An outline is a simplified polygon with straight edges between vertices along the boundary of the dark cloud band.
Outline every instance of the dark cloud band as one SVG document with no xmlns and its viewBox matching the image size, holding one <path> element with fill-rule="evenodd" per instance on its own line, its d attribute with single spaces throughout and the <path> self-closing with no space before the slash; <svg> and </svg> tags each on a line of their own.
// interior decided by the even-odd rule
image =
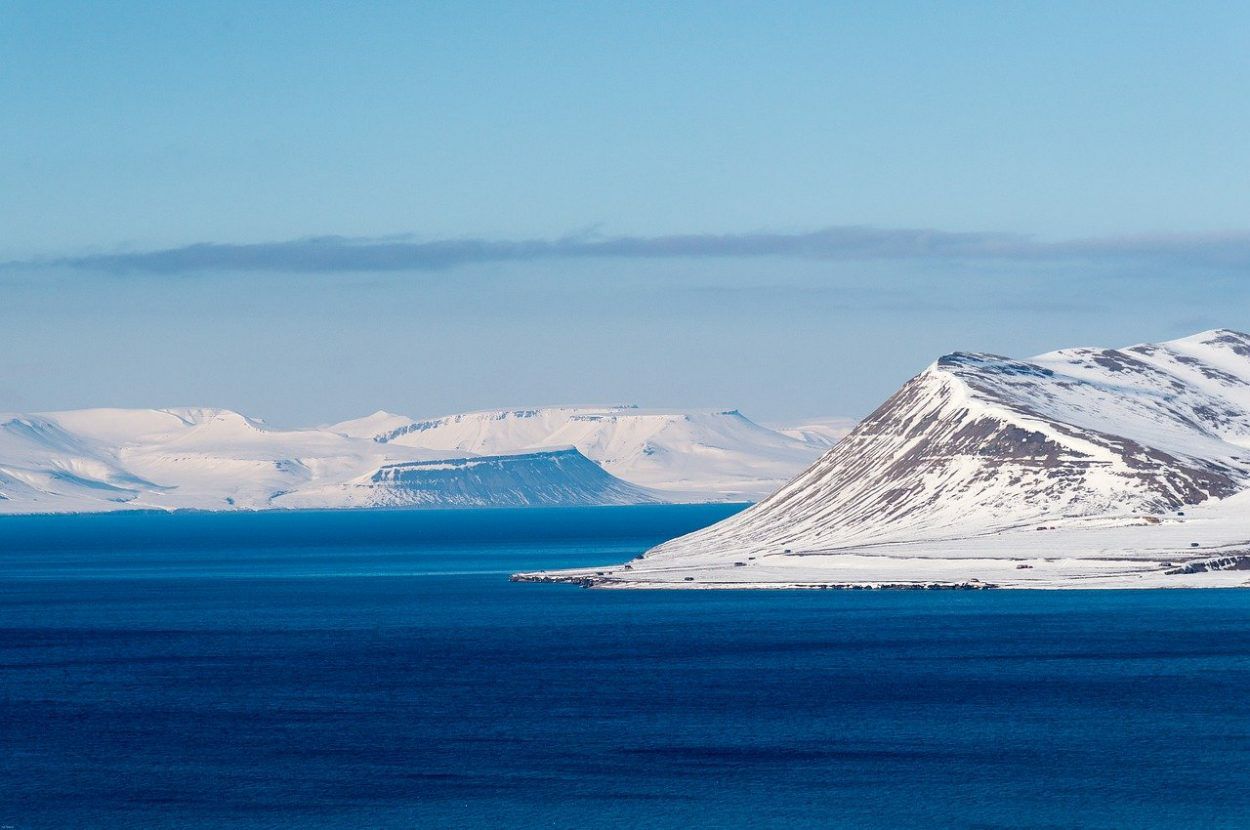
<svg viewBox="0 0 1250 830">
<path fill-rule="evenodd" d="M 218 271 L 253 271 L 327 273 L 439 270 L 477 263 L 596 258 L 649 259 L 672 258 L 742 258 L 765 257 L 837 260 L 1045 261 L 1152 262 L 1194 267 L 1250 270 L 1250 232 L 1198 235 L 1152 235 L 1043 242 L 1024 235 L 997 233 L 957 233 L 928 229 L 883 229 L 860 226 L 841 226 L 803 233 L 698 234 L 659 236 L 577 236 L 546 240 L 453 239 L 426 241 L 329 237 L 252 244 L 202 243 L 161 250 L 100 254 L 6 263 L 5 268 L 56 267 L 117 273 L 184 274 Z"/>
</svg>

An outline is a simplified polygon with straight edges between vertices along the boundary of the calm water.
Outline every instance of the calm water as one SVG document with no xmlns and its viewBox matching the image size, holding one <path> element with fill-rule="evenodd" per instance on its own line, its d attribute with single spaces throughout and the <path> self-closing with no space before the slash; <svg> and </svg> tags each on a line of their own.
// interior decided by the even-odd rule
<svg viewBox="0 0 1250 830">
<path fill-rule="evenodd" d="M 0 520 L 0 825 L 16 828 L 258 828 L 361 827 L 638 828 L 1245 828 L 1250 822 L 1250 592 L 604 592 L 505 582 L 512 570 L 619 561 L 662 539 L 715 520 L 732 507 L 666 507 L 569 510 L 77 517 Z"/>
</svg>

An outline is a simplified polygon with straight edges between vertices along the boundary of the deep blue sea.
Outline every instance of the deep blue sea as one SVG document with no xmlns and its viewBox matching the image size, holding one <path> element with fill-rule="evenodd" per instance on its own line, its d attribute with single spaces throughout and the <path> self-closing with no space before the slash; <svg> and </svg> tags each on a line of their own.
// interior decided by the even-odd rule
<svg viewBox="0 0 1250 830">
<path fill-rule="evenodd" d="M 736 507 L 667 507 L 581 509 L 82 516 L 0 519 L 0 828 L 1007 828 L 1245 828 L 1250 825 L 1250 591 L 1062 592 L 621 592 L 507 583 L 512 570 L 619 562 L 664 539 L 721 518 Z"/>
</svg>

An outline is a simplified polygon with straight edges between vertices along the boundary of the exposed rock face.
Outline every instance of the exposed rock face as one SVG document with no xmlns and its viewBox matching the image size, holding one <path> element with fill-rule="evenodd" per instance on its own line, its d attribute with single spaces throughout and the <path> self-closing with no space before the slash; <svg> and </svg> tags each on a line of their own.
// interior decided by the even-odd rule
<svg viewBox="0 0 1250 830">
<path fill-rule="evenodd" d="M 1173 342 L 1122 349 L 1069 349 L 1023 361 L 992 355 L 957 352 L 943 357 L 905 385 L 808 470 L 760 504 L 717 525 L 653 549 L 648 559 L 724 550 L 729 558 L 748 550 L 773 553 L 861 548 L 885 542 L 954 538 L 1065 518 L 1158 513 L 1238 493 L 1250 486 L 1250 335 L 1220 329 Z"/>
<path fill-rule="evenodd" d="M 656 503 L 664 500 L 651 492 L 616 478 L 574 449 L 515 455 L 398 463 L 382 467 L 364 481 L 352 486 L 367 494 L 365 501 L 372 506 L 415 506 L 424 505 L 455 506 L 577 506 Z"/>
</svg>

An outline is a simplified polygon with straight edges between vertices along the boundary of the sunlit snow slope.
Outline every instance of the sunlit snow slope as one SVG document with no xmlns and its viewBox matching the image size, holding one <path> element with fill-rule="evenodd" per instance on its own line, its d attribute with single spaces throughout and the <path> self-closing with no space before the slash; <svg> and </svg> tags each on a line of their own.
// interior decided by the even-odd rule
<svg viewBox="0 0 1250 830">
<path fill-rule="evenodd" d="M 800 424 L 789 424 L 772 427 L 777 431 L 792 438 L 816 446 L 822 447 L 826 449 L 836 444 L 852 431 L 855 425 L 855 421 L 848 418 L 827 418 L 804 421 Z"/>
</svg>

